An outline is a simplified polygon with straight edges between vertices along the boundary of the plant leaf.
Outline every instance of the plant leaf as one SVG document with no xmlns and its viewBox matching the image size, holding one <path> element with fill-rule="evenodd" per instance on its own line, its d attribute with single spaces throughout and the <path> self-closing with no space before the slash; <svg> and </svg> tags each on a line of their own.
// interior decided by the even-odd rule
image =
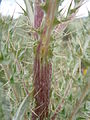
<svg viewBox="0 0 90 120">
<path fill-rule="evenodd" d="M 29 95 L 27 95 L 22 102 L 19 107 L 16 113 L 13 118 L 13 120 L 22 120 L 24 114 L 29 104 L 29 99 L 30 101 Z"/>
<path fill-rule="evenodd" d="M 30 0 L 24 0 L 26 7 L 26 11 L 28 15 L 30 22 L 33 26 L 34 22 L 33 24 L 34 21 L 34 15 L 32 7 L 31 2 Z"/>
<path fill-rule="evenodd" d="M 24 11 L 24 8 L 17 2 L 16 2 L 22 10 L 23 11 L 25 16 L 27 16 L 27 13 L 25 9 Z"/>
</svg>

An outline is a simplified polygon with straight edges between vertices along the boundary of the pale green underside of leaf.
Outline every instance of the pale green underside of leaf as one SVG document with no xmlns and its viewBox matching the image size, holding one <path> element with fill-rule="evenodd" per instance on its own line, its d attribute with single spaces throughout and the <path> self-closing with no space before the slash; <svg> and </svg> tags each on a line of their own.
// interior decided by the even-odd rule
<svg viewBox="0 0 90 120">
<path fill-rule="evenodd" d="M 26 10 L 31 24 L 33 25 L 34 23 L 33 24 L 34 20 L 34 15 L 31 3 L 31 0 L 24 0 L 26 6 Z"/>
<path fill-rule="evenodd" d="M 14 120 L 22 120 L 23 118 L 23 116 L 29 104 L 29 95 L 27 95 L 22 102 L 17 110 L 17 111 L 14 116 L 13 119 Z"/>
</svg>

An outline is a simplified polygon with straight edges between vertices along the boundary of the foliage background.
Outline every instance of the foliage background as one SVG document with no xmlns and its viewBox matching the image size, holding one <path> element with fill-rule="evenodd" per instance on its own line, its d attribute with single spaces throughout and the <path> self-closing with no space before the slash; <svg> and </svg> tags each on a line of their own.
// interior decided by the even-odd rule
<svg viewBox="0 0 90 120">
<path fill-rule="evenodd" d="M 62 120 L 68 120 L 70 116 L 72 111 L 75 110 L 75 105 L 78 100 L 80 100 L 80 96 L 84 93 L 82 92 L 86 90 L 86 93 L 78 111 L 77 112 L 74 118 L 76 120 L 89 120 L 90 118 L 90 90 L 89 92 L 90 84 L 90 30 L 90 15 L 86 18 L 77 19 L 69 23 L 68 27 L 63 31 L 62 32 L 54 31 L 52 33 L 52 40 L 51 45 L 53 49 L 53 55 L 52 60 L 53 68 L 52 73 L 51 96 L 49 108 L 49 115 L 48 119 L 50 119 L 58 105 L 60 104 L 62 98 L 64 97 L 65 102 L 63 106 L 62 105 L 62 110 L 58 113 L 57 120 L 61 119 Z M 33 70 L 34 50 L 37 43 L 34 39 L 33 36 L 34 31 L 35 31 L 32 27 L 27 16 L 24 15 L 15 20 L 14 20 L 10 17 L 4 17 L 0 15 L 0 70 L 0 119 L 3 120 L 20 120 L 18 119 L 30 120 L 31 118 L 31 114 L 33 110 L 35 102 L 33 98 Z M 84 66 L 87 70 L 87 74 L 82 74 L 82 64 L 83 62 Z M 66 88 L 69 83 L 69 90 L 68 94 L 64 96 Z M 30 95 L 29 99 L 26 99 L 27 93 L 27 89 L 30 93 Z M 18 108 L 20 108 L 20 111 L 18 111 Z M 84 88 L 88 88 L 88 90 L 87 90 Z M 23 99 L 25 101 L 22 103 Z"/>
</svg>

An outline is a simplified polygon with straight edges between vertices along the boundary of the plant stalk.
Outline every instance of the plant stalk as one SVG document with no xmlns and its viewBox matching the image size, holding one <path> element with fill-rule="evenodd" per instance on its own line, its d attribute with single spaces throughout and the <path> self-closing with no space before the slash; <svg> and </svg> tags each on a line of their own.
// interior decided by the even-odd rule
<svg viewBox="0 0 90 120">
<path fill-rule="evenodd" d="M 45 19 L 45 23 L 44 26 L 43 31 L 40 37 L 39 44 L 37 46 L 35 55 L 34 66 L 34 95 L 36 103 L 36 105 L 33 113 L 32 114 L 32 120 L 37 120 L 35 119 L 39 118 L 39 120 L 42 120 L 48 117 L 48 109 L 50 98 L 50 89 L 52 69 L 52 65 L 50 60 L 48 58 L 48 51 L 50 39 L 50 36 L 52 29 L 55 13 L 56 7 L 56 0 L 50 0 L 48 5 L 48 9 L 47 14 Z M 35 28 L 40 27 L 40 26 L 44 12 L 42 15 L 42 9 L 38 7 L 41 7 L 39 6 L 38 6 L 36 9 L 39 14 L 35 14 L 39 16 L 35 16 Z M 40 18 L 37 17 L 42 17 Z"/>
</svg>

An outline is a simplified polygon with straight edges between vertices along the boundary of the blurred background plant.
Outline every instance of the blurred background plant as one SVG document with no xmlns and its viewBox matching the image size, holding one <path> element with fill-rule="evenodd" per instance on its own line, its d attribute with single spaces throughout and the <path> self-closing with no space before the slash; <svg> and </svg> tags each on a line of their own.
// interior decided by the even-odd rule
<svg viewBox="0 0 90 120">
<path fill-rule="evenodd" d="M 52 61 L 52 77 L 50 95 L 49 114 L 47 120 L 51 119 L 62 120 L 90 120 L 90 90 L 89 92 L 90 86 L 90 21 L 90 14 L 88 10 L 89 16 L 85 18 L 80 18 L 72 20 L 69 19 L 70 15 L 76 12 L 76 8 L 71 11 L 70 6 L 69 6 L 67 15 L 66 17 L 60 14 L 62 10 L 58 12 L 56 18 L 57 18 L 55 26 L 58 22 L 60 27 L 54 28 L 51 34 L 51 39 L 50 44 L 51 48 L 50 50 L 52 51 L 50 55 L 52 56 L 51 63 Z M 13 19 L 13 17 L 4 17 L 0 14 L 0 120 L 31 120 L 32 112 L 34 112 L 35 100 L 33 96 L 33 92 L 34 88 L 33 83 L 33 72 L 34 56 L 34 52 L 36 47 L 38 43 L 33 35 L 34 35 L 36 31 L 39 35 L 41 30 L 37 30 L 33 28 L 33 10 L 32 8 L 34 3 L 31 1 L 27 2 L 27 0 L 25 0 L 26 10 L 23 15 L 16 19 Z M 64 29 L 61 29 L 61 25 L 65 25 Z M 45 21 L 43 19 L 42 27 Z M 64 1 L 60 1 L 60 5 L 61 3 Z M 79 2 L 75 5 L 79 4 Z M 29 10 L 31 11 L 29 14 Z"/>
</svg>

